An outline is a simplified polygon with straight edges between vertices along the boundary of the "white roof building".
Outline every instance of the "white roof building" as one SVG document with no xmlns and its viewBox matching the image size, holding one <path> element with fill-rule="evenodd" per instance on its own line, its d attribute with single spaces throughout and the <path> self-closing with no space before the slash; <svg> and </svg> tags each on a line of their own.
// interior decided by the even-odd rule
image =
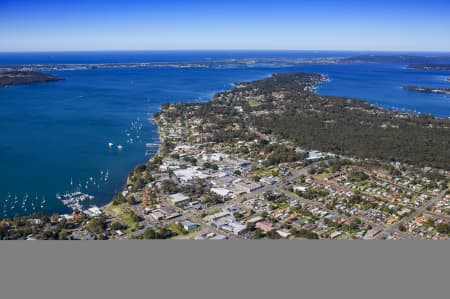
<svg viewBox="0 0 450 299">
<path fill-rule="evenodd" d="M 189 168 L 183 169 L 179 169 L 174 171 L 175 176 L 182 181 L 185 182 L 192 180 L 195 178 L 205 179 L 209 176 L 205 174 L 200 171 L 198 167 L 191 167 Z"/>
<path fill-rule="evenodd" d="M 83 213 L 91 217 L 94 217 L 102 215 L 104 213 L 96 206 L 94 206 L 88 209 L 83 211 Z"/>
<path fill-rule="evenodd" d="M 324 157 L 324 154 L 318 151 L 311 151 L 309 152 L 308 153 L 308 157 L 307 159 L 309 160 L 320 159 Z"/>
<path fill-rule="evenodd" d="M 214 153 L 210 154 L 203 154 L 201 157 L 201 158 L 203 161 L 214 162 L 218 162 L 220 161 L 228 158 L 228 156 L 227 154 L 219 153 Z"/>
<path fill-rule="evenodd" d="M 179 205 L 187 203 L 190 199 L 191 198 L 181 193 L 175 193 L 177 194 L 170 195 L 170 199 L 171 203 L 175 205 Z"/>
<path fill-rule="evenodd" d="M 296 186 L 292 189 L 295 191 L 302 192 L 306 192 L 308 188 L 303 186 Z"/>
<path fill-rule="evenodd" d="M 225 188 L 211 188 L 211 192 L 212 192 L 218 195 L 223 197 L 227 197 L 232 195 L 232 192 L 229 190 Z"/>
<path fill-rule="evenodd" d="M 180 223 L 186 231 L 187 231 L 197 228 L 199 225 L 200 224 L 194 223 L 188 220 L 185 220 Z"/>
<path fill-rule="evenodd" d="M 220 227 L 222 230 L 231 232 L 235 235 L 239 235 L 244 232 L 247 228 L 246 226 L 241 224 L 241 223 L 233 221 L 234 222 L 230 222 Z"/>
</svg>

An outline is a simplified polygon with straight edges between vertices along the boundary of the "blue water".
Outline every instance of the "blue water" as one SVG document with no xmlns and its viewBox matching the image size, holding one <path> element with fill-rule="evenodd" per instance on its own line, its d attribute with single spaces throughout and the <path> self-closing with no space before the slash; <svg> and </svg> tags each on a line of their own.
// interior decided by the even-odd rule
<svg viewBox="0 0 450 299">
<path fill-rule="evenodd" d="M 51 73 L 66 79 L 58 82 L 0 88 L 0 129 L 2 133 L 0 140 L 0 219 L 5 214 L 9 216 L 43 210 L 47 213 L 68 211 L 55 197 L 55 193 L 61 193 L 80 187 L 82 191 L 96 196 L 95 204 L 105 204 L 123 186 L 128 172 L 137 164 L 147 160 L 145 143 L 155 143 L 159 141 L 155 125 L 150 122 L 150 118 L 164 102 L 207 101 L 215 92 L 230 88 L 233 82 L 259 79 L 276 72 L 297 71 L 319 72 L 329 75 L 330 81 L 319 86 L 318 93 L 366 99 L 384 107 L 427 113 L 442 117 L 450 117 L 450 97 L 445 95 L 425 94 L 403 91 L 401 85 L 449 87 L 450 83 L 446 82 L 449 72 L 429 72 L 405 70 L 403 65 L 389 65 L 370 64 L 366 65 L 309 65 L 293 67 L 272 67 L 268 66 L 213 68 L 138 68 L 56 71 Z M 288 57 L 292 58 L 339 57 L 358 55 L 364 53 L 346 52 L 213 52 L 116 52 L 52 53 L 0 53 L 0 64 L 141 62 L 156 61 L 200 61 L 263 57 Z M 23 199 L 28 193 L 28 200 L 22 209 Z M 124 147 L 121 152 L 115 147 L 120 144 Z M 109 142 L 115 143 L 113 149 L 108 147 Z M 43 197 L 46 202 L 41 206 Z M 18 202 L 14 203 L 15 195 Z"/>
</svg>

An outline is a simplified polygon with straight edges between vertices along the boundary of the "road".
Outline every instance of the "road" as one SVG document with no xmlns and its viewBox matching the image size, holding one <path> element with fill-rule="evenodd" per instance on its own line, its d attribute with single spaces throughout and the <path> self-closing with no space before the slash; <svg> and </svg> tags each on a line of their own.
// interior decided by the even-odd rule
<svg viewBox="0 0 450 299">
<path fill-rule="evenodd" d="M 412 213 L 407 217 L 404 218 L 396 224 L 391 227 L 384 230 L 383 233 L 388 235 L 396 231 L 398 231 L 400 225 L 404 225 L 416 217 L 420 215 L 424 212 L 425 212 L 427 208 L 431 206 L 435 203 L 440 200 L 445 196 L 446 192 L 446 190 L 444 191 L 438 195 L 437 195 L 420 207 Z"/>
<path fill-rule="evenodd" d="M 418 209 L 412 214 L 398 223 L 392 226 L 385 226 L 381 224 L 372 221 L 362 216 L 357 217 L 366 223 L 372 226 L 372 228 L 381 230 L 381 232 L 377 235 L 376 239 L 384 238 L 390 235 L 395 232 L 401 237 L 405 239 L 413 239 L 413 237 L 409 235 L 398 230 L 400 224 L 404 224 L 410 221 L 410 220 L 424 212 L 426 208 L 433 204 L 437 201 L 441 199 L 445 195 L 445 191 L 440 194 L 429 201 Z M 306 203 L 317 206 L 328 212 L 336 214 L 344 217 L 344 215 L 338 211 L 326 209 L 322 203 L 305 199 L 300 197 L 294 193 L 293 193 L 281 188 L 277 188 L 278 192 L 282 192 L 286 195 L 291 198 L 300 199 L 304 203 Z M 291 171 L 291 174 L 287 178 L 291 181 L 297 178 L 302 175 L 306 175 L 309 170 L 321 162 L 319 161 L 307 166 L 300 169 Z M 353 215 L 351 219 L 355 218 Z"/>
</svg>

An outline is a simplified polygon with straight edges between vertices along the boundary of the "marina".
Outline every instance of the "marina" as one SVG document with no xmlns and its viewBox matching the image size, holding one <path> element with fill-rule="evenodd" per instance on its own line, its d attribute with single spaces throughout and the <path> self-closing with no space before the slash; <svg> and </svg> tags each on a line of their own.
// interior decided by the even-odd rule
<svg viewBox="0 0 450 299">
<path fill-rule="evenodd" d="M 81 211 L 83 208 L 83 202 L 87 201 L 91 201 L 95 199 L 95 197 L 91 195 L 83 193 L 79 191 L 78 191 L 70 193 L 66 193 L 62 195 L 58 194 L 56 194 L 56 198 L 62 202 L 65 206 L 73 210 L 74 211 Z"/>
</svg>

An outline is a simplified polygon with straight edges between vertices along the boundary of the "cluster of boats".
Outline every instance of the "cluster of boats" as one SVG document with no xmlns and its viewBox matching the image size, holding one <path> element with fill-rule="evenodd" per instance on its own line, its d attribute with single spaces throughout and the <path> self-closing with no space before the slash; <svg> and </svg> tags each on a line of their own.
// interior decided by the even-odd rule
<svg viewBox="0 0 450 299">
<path fill-rule="evenodd" d="M 9 193 L 3 201 L 2 206 L 3 218 L 5 218 L 16 213 L 23 212 L 27 213 L 29 212 L 33 212 L 44 209 L 46 202 L 45 197 L 36 195 L 34 198 L 30 198 L 27 192 L 24 196 L 19 197 L 18 195 L 13 195 Z"/>
<path fill-rule="evenodd" d="M 131 122 L 130 127 L 129 127 L 125 129 L 126 141 L 127 144 L 131 145 L 137 142 L 142 141 L 141 137 L 141 133 L 144 127 L 144 124 L 140 118 L 138 117 L 137 119 Z M 116 147 L 113 142 L 109 142 L 107 146 L 111 149 L 116 148 L 118 151 L 122 151 L 124 147 L 123 145 L 119 144 Z"/>
</svg>

